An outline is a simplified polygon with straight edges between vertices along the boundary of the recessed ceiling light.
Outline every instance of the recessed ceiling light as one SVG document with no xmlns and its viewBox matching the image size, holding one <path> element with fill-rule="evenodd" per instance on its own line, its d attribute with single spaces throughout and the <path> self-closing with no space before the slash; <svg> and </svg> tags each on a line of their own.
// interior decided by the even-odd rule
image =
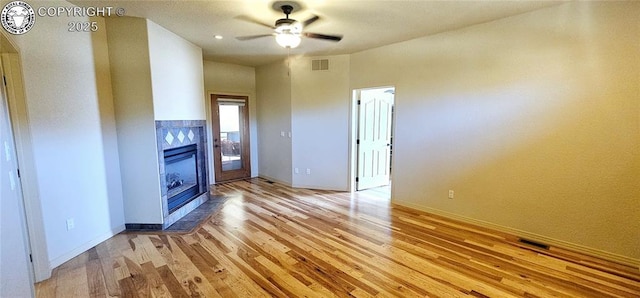
<svg viewBox="0 0 640 298">
<path fill-rule="evenodd" d="M 219 35 L 215 35 L 214 38 L 219 40 L 224 38 L 222 37 L 224 36 Z"/>
</svg>

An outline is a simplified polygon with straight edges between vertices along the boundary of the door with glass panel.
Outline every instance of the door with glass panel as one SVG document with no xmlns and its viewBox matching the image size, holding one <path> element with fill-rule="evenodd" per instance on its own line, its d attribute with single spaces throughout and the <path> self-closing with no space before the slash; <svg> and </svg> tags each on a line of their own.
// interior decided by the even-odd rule
<svg viewBox="0 0 640 298">
<path fill-rule="evenodd" d="M 241 96 L 223 95 L 213 94 L 211 97 L 213 142 L 215 181 L 220 182 L 238 179 L 247 178 L 251 176 L 250 167 L 249 122 L 248 96 Z"/>
</svg>

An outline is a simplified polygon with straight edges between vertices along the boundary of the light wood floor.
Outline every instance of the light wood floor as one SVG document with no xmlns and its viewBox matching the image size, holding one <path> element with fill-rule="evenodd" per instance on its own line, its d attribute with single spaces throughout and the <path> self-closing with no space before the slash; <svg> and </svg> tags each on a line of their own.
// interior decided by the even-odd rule
<svg viewBox="0 0 640 298">
<path fill-rule="evenodd" d="M 118 235 L 55 269 L 52 278 L 36 285 L 37 297 L 263 297 L 267 296 L 284 297 L 456 297 L 460 296 L 497 297 L 640 297 L 640 273 L 638 269 L 555 248 L 537 251 L 517 242 L 515 237 L 390 204 L 385 200 L 370 195 L 294 189 L 260 179 L 213 186 L 213 191 L 231 197 L 220 212 L 192 234 L 132 233 Z"/>
</svg>

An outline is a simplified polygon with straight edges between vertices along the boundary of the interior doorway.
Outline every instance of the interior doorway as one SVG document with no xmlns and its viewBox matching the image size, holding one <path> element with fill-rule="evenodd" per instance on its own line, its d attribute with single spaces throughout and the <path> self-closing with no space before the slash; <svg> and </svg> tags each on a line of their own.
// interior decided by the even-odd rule
<svg viewBox="0 0 640 298">
<path fill-rule="evenodd" d="M 17 158 L 17 152 L 11 118 L 6 86 L 3 82 L 0 86 L 0 143 L 2 147 L 0 161 L 0 192 L 2 199 L 0 203 L 1 214 L 0 219 L 0 263 L 4 268 L 0 272 L 0 282 L 3 286 L 0 290 L 0 296 L 5 297 L 14 296 L 34 296 L 33 285 L 35 281 L 34 271 L 31 260 L 31 249 L 29 240 L 23 194 Z M 2 66 L 5 58 L 0 55 L 0 74 L 4 79 L 5 75 Z"/>
<path fill-rule="evenodd" d="M 354 100 L 356 105 L 354 117 L 355 155 L 354 187 L 356 191 L 368 190 L 382 196 L 390 197 L 393 138 L 393 122 L 395 91 L 395 87 L 381 87 L 354 90 Z"/>
<path fill-rule="evenodd" d="M 248 96 L 228 95 L 212 94 L 211 97 L 213 144 L 215 183 L 251 177 L 249 124 Z"/>
</svg>

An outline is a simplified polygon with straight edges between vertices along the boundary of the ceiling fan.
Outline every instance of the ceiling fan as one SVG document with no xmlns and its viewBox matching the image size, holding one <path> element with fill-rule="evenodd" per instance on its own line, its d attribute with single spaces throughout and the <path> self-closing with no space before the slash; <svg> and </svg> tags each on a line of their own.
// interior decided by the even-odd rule
<svg viewBox="0 0 640 298">
<path fill-rule="evenodd" d="M 247 16 L 240 16 L 238 18 L 273 29 L 275 33 L 235 37 L 237 39 L 243 41 L 271 36 L 275 36 L 276 42 L 281 46 L 287 48 L 295 48 L 300 44 L 302 36 L 303 37 L 319 39 L 337 42 L 342 39 L 342 35 L 330 35 L 307 32 L 303 32 L 303 29 L 309 25 L 317 21 L 320 17 L 316 15 L 302 22 L 299 22 L 294 19 L 290 19 L 289 16 L 293 11 L 294 7 L 288 4 L 284 4 L 279 6 L 286 17 L 277 20 L 273 26 Z"/>
</svg>

